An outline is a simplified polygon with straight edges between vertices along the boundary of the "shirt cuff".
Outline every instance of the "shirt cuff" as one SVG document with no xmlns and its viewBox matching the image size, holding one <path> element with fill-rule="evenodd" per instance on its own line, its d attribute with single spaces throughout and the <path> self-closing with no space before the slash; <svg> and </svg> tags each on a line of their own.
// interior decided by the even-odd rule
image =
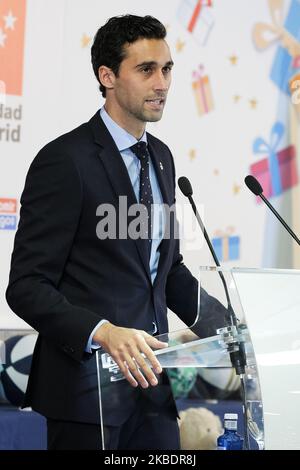
<svg viewBox="0 0 300 470">
<path fill-rule="evenodd" d="M 88 340 L 85 350 L 85 352 L 92 354 L 93 350 L 98 349 L 102 348 L 101 347 L 99 344 L 93 341 L 93 337 L 97 329 L 103 325 L 103 324 L 108 323 L 108 320 L 103 319 L 97 324 L 91 333 Z"/>
</svg>

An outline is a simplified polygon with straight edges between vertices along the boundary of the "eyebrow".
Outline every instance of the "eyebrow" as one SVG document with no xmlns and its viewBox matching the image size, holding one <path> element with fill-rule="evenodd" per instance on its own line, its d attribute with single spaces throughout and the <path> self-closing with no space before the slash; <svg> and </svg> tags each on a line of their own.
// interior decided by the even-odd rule
<svg viewBox="0 0 300 470">
<path fill-rule="evenodd" d="M 149 67 L 153 66 L 157 66 L 159 64 L 155 61 L 146 61 L 136 65 L 137 66 L 134 68 L 139 68 L 147 66 Z M 162 67 L 171 66 L 171 68 L 174 64 L 175 63 L 171 60 L 167 62 L 166 62 L 164 66 Z"/>
</svg>

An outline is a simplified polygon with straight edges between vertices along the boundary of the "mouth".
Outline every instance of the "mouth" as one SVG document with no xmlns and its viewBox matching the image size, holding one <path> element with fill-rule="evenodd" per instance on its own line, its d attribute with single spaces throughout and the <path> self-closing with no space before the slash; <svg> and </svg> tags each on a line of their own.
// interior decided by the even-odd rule
<svg viewBox="0 0 300 470">
<path fill-rule="evenodd" d="M 157 98 L 159 99 L 146 100 L 146 102 L 149 106 L 152 109 L 157 110 L 161 110 L 163 107 L 165 103 L 165 98 Z"/>
</svg>

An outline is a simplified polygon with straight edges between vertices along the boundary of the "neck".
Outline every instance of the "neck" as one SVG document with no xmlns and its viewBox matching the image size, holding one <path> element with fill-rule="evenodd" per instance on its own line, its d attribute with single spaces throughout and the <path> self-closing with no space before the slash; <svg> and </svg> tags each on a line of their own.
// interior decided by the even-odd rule
<svg viewBox="0 0 300 470">
<path fill-rule="evenodd" d="M 114 121 L 122 128 L 138 140 L 141 138 L 145 131 L 146 123 L 140 121 L 135 118 L 130 114 L 125 112 L 118 107 L 115 103 L 111 103 L 107 100 L 105 104 L 105 110 Z"/>
</svg>

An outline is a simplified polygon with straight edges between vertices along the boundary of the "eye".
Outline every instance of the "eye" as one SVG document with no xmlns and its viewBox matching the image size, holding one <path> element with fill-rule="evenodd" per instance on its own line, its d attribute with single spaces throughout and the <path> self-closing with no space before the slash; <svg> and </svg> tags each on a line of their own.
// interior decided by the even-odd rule
<svg viewBox="0 0 300 470">
<path fill-rule="evenodd" d="M 163 73 L 165 73 L 166 74 L 171 72 L 171 67 L 169 66 L 167 66 L 163 68 Z"/>
<path fill-rule="evenodd" d="M 142 69 L 142 71 L 143 73 L 148 74 L 152 71 L 152 68 L 149 66 L 145 67 Z"/>
</svg>

